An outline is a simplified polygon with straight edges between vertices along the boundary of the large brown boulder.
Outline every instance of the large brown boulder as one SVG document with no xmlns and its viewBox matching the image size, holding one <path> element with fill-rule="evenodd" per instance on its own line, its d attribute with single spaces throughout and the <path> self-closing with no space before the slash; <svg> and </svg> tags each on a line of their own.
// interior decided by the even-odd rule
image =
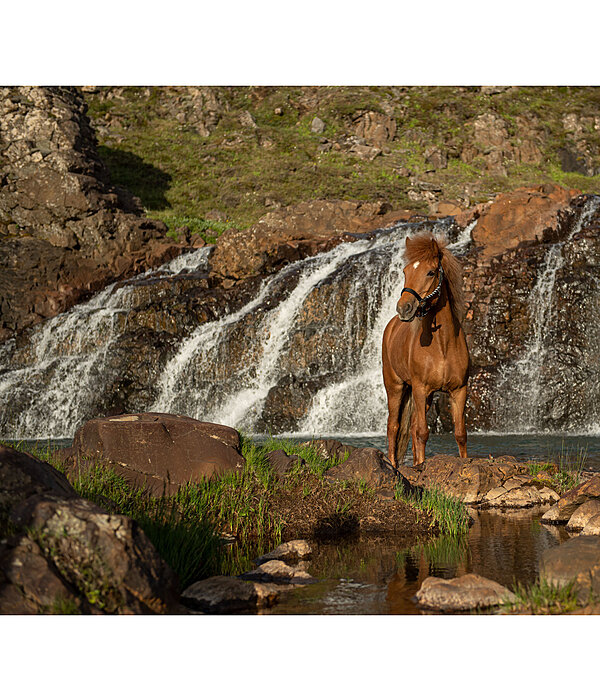
<svg viewBox="0 0 600 700">
<path fill-rule="evenodd" d="M 406 210 L 393 211 L 382 202 L 371 203 L 336 200 L 315 200 L 284 208 L 267 214 L 255 225 L 244 231 L 226 231 L 219 238 L 210 260 L 212 272 L 216 277 L 237 279 L 272 272 L 286 263 L 329 250 L 339 243 L 356 240 L 352 234 L 366 233 L 392 224 L 397 221 L 409 218 L 412 213 Z"/>
<path fill-rule="evenodd" d="M 559 499 L 558 494 L 528 473 L 526 465 L 509 456 L 494 458 L 463 458 L 446 455 L 437 455 L 428 459 L 420 466 L 418 471 L 402 466 L 401 470 L 413 485 L 428 488 L 438 488 L 449 495 L 453 496 L 472 506 L 516 508 L 551 503 Z"/>
<path fill-rule="evenodd" d="M 22 590 L 24 613 L 33 604 L 41 612 L 52 612 L 52 605 L 60 605 L 61 599 L 71 602 L 80 612 L 131 613 L 171 613 L 177 605 L 176 578 L 135 521 L 123 515 L 112 515 L 85 499 L 63 499 L 49 496 L 44 498 L 34 497 L 13 509 L 12 520 L 20 529 L 30 532 L 13 541 L 9 540 L 2 552 L 1 565 L 9 587 L 16 586 Z M 0 610 L 4 607 L 0 591 Z"/>
<path fill-rule="evenodd" d="M 93 419 L 87 422 L 76 431 L 72 447 L 67 452 L 68 461 L 75 464 L 89 463 L 90 459 L 98 459 L 111 464 L 117 472 L 136 485 L 146 487 L 155 494 L 172 493 L 184 484 L 242 469 L 245 465 L 245 460 L 241 454 L 241 445 L 239 433 L 231 427 L 203 422 L 184 416 L 156 413 L 141 413 Z"/>
<path fill-rule="evenodd" d="M 509 248 L 513 248 L 523 241 L 541 240 L 546 232 L 557 230 L 560 222 L 559 213 L 568 207 L 572 199 L 582 193 L 578 190 L 567 189 L 551 184 L 540 185 L 540 186 L 519 188 L 509 193 L 497 195 L 485 213 L 480 216 L 472 233 L 474 243 L 484 247 L 485 256 L 492 257 Z"/>
<path fill-rule="evenodd" d="M 138 524 L 126 516 L 110 514 L 98 506 L 77 496 L 62 474 L 48 464 L 4 447 L 0 452 L 0 491 L 4 516 L 0 523 L 0 613 L 24 614 L 35 613 L 163 613 L 176 611 L 178 607 L 175 575 L 160 557 Z"/>
<path fill-rule="evenodd" d="M 99 158 L 95 137 L 87 116 L 85 103 L 78 89 L 53 87 L 4 87 L 0 92 L 0 340 L 26 327 L 64 311 L 89 293 L 99 290 L 111 281 L 140 272 L 172 258 L 183 249 L 165 236 L 167 229 L 163 222 L 146 220 L 139 200 L 125 190 L 110 186 L 108 171 Z"/>
<path fill-rule="evenodd" d="M 573 581 L 580 602 L 587 602 L 590 594 L 600 595 L 600 536 L 586 535 L 582 534 L 542 553 L 540 564 L 540 578 L 555 586 L 566 586 Z"/>
</svg>

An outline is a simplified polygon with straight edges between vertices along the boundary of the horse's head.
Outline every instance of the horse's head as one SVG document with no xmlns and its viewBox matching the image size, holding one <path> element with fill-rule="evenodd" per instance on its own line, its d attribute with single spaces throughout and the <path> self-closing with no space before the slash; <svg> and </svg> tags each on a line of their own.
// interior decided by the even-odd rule
<svg viewBox="0 0 600 700">
<path fill-rule="evenodd" d="M 402 321 L 411 321 L 418 315 L 424 315 L 429 303 L 439 296 L 443 279 L 442 257 L 443 253 L 434 237 L 425 240 L 421 237 L 412 240 L 407 237 L 406 242 L 406 258 L 409 262 L 404 269 L 405 286 L 397 303 L 396 309 L 399 317 Z"/>
</svg>

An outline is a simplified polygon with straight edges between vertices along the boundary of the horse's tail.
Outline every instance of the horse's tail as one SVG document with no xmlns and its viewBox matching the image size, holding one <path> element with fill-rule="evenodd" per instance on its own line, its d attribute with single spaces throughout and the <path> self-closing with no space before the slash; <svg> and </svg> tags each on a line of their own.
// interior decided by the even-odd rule
<svg viewBox="0 0 600 700">
<path fill-rule="evenodd" d="M 406 385 L 401 401 L 399 412 L 399 428 L 397 437 L 395 454 L 396 460 L 396 465 L 401 465 L 404 459 L 410 437 L 411 427 L 411 421 L 414 404 L 412 390 L 412 386 Z"/>
</svg>

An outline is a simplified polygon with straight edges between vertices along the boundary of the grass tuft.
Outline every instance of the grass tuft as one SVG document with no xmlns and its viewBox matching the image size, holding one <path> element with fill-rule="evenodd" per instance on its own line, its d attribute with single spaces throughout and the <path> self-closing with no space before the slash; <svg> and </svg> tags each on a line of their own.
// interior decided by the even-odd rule
<svg viewBox="0 0 600 700">
<path fill-rule="evenodd" d="M 578 486 L 582 481 L 582 473 L 585 468 L 587 457 L 587 447 L 582 448 L 578 448 L 574 454 L 564 447 L 563 443 L 560 454 L 553 459 L 549 458 L 547 462 L 528 462 L 527 466 L 531 475 L 536 476 L 542 472 L 548 472 L 551 476 L 551 483 L 554 488 L 560 495 Z"/>
<path fill-rule="evenodd" d="M 510 613 L 539 614 L 563 614 L 575 610 L 578 606 L 577 595 L 574 589 L 574 581 L 564 586 L 555 586 L 544 580 L 539 580 L 527 586 L 517 582 L 514 586 L 514 594 L 516 598 L 513 602 L 505 601 L 502 605 L 502 611 Z"/>
<path fill-rule="evenodd" d="M 456 536 L 467 533 L 469 528 L 470 518 L 466 506 L 458 499 L 448 495 L 436 487 L 425 489 L 416 489 L 409 491 L 405 488 L 403 482 L 399 482 L 395 492 L 395 500 L 402 500 L 417 509 L 427 513 L 433 518 L 433 522 L 438 525 L 441 534 Z"/>
</svg>

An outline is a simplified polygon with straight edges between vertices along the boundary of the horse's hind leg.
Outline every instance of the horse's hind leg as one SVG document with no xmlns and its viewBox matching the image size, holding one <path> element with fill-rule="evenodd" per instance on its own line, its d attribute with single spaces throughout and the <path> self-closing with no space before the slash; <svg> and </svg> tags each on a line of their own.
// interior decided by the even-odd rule
<svg viewBox="0 0 600 700">
<path fill-rule="evenodd" d="M 467 436 L 464 415 L 467 392 L 466 385 L 450 393 L 451 410 L 454 427 L 454 433 L 456 442 L 458 446 L 460 457 L 467 457 Z"/>
</svg>

